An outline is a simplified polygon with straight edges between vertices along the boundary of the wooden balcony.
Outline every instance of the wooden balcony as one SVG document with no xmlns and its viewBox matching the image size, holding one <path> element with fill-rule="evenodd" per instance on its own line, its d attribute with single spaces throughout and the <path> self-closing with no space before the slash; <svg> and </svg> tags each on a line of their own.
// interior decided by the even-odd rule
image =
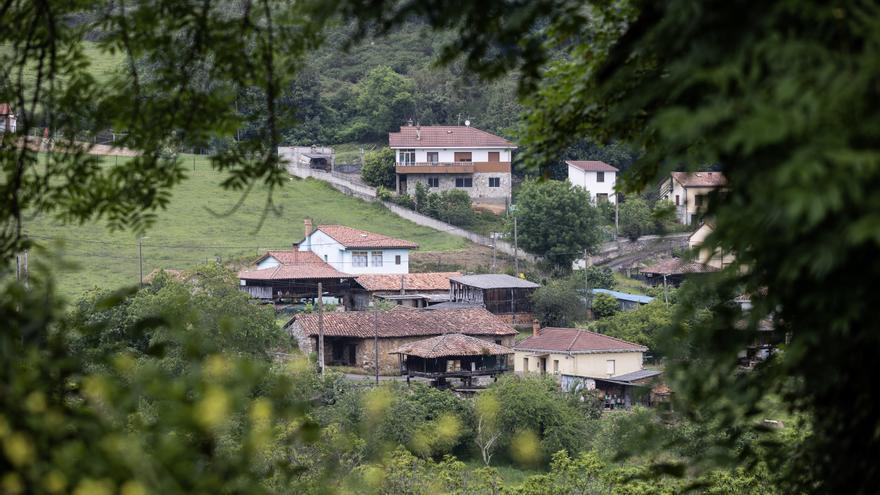
<svg viewBox="0 0 880 495">
<path fill-rule="evenodd" d="M 461 174 L 482 173 L 510 173 L 511 169 L 510 162 L 437 162 L 433 163 L 425 162 L 418 162 L 409 164 L 399 163 L 396 164 L 396 172 L 399 174 Z"/>
</svg>

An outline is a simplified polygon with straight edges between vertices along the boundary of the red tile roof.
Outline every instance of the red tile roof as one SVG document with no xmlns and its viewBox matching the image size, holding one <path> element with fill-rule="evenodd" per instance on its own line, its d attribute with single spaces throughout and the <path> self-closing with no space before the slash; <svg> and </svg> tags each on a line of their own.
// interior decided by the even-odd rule
<svg viewBox="0 0 880 495">
<path fill-rule="evenodd" d="M 467 126 L 402 126 L 399 132 L 389 133 L 389 147 L 394 148 L 481 148 L 485 147 L 496 148 L 516 148 L 515 144 L 501 137 L 482 130 Z"/>
<path fill-rule="evenodd" d="M 515 351 L 585 353 L 616 352 L 644 352 L 648 350 L 646 347 L 626 341 L 586 330 L 575 328 L 564 328 L 548 327 L 540 330 L 539 335 L 526 338 L 515 346 Z"/>
<path fill-rule="evenodd" d="M 340 272 L 324 261 L 317 254 L 310 252 L 292 251 L 272 251 L 263 256 L 260 261 L 270 255 L 282 263 L 269 268 L 239 271 L 238 279 L 253 280 L 283 280 L 351 278 L 350 275 Z"/>
<path fill-rule="evenodd" d="M 0 115 L 7 115 L 11 113 L 11 105 L 7 103 L 0 103 Z"/>
<path fill-rule="evenodd" d="M 444 291 L 449 290 L 450 285 L 449 281 L 450 277 L 460 276 L 460 272 L 433 272 L 429 273 L 422 273 L 375 275 L 365 275 L 359 276 L 356 280 L 366 291 L 399 291 L 401 288 L 401 278 L 403 275 L 404 281 L 404 289 L 410 291 Z"/>
<path fill-rule="evenodd" d="M 341 225 L 319 225 L 316 230 L 320 230 L 347 248 L 397 248 L 414 249 L 418 248 L 418 244 L 409 241 L 398 239 L 383 235 Z"/>
<path fill-rule="evenodd" d="M 680 258 L 669 258 L 658 262 L 652 265 L 644 267 L 639 271 L 642 273 L 653 273 L 665 275 L 673 275 L 695 273 L 702 273 L 718 271 L 717 268 L 695 261 L 688 262 Z"/>
<path fill-rule="evenodd" d="M 598 171 L 617 172 L 619 169 L 601 161 L 579 161 L 571 160 L 564 163 L 584 171 Z"/>
<path fill-rule="evenodd" d="M 456 356 L 500 355 L 513 354 L 513 349 L 481 339 L 461 334 L 447 334 L 406 344 L 390 352 L 389 354 L 402 354 L 428 358 Z"/>
<path fill-rule="evenodd" d="M 483 308 L 468 308 L 464 309 L 429 310 L 395 310 L 375 313 L 371 311 L 357 311 L 338 313 L 324 313 L 324 336 L 333 336 L 371 338 L 378 332 L 379 337 L 386 338 L 393 337 L 426 336 L 440 335 L 448 333 L 463 333 L 469 335 L 515 335 L 516 331 L 498 317 Z M 318 336 L 318 315 L 313 313 L 297 316 L 294 324 L 299 325 L 307 336 Z"/>
<path fill-rule="evenodd" d="M 695 172 L 691 173 L 683 172 L 672 172 L 672 177 L 681 184 L 686 187 L 720 187 L 726 185 L 727 183 L 726 177 L 720 172 Z"/>
</svg>

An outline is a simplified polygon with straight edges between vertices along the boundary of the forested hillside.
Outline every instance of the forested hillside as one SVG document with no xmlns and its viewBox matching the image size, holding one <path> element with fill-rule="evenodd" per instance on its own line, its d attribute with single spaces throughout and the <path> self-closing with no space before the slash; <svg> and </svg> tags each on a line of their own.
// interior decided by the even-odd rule
<svg viewBox="0 0 880 495">
<path fill-rule="evenodd" d="M 284 103 L 288 110 L 282 131 L 285 143 L 293 145 L 356 143 L 383 144 L 387 139 L 387 134 L 410 119 L 423 125 L 463 123 L 467 118 L 474 126 L 508 137 L 512 136 L 521 108 L 516 99 L 516 87 L 513 74 L 488 84 L 465 71 L 461 62 L 439 67 L 435 62 L 440 55 L 440 45 L 452 34 L 429 31 L 420 22 L 403 23 L 391 36 L 368 40 L 345 49 L 352 30 L 351 26 L 339 26 L 327 29 L 325 43 L 309 55 L 296 79 L 285 91 Z M 243 96 L 239 111 L 254 117 L 260 110 L 260 93 L 252 91 Z M 253 125 L 241 133 L 244 138 L 257 133 Z"/>
</svg>

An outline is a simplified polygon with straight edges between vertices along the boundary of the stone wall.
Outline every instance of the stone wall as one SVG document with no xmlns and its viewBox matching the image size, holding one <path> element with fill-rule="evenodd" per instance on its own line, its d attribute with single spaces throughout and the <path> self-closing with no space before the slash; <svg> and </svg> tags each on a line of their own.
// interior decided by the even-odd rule
<svg viewBox="0 0 880 495">
<path fill-rule="evenodd" d="M 411 195 L 415 194 L 417 183 L 422 183 L 427 187 L 429 177 L 438 177 L 438 187 L 427 188 L 431 192 L 439 192 L 458 189 L 465 191 L 473 199 L 478 202 L 497 202 L 504 205 L 510 197 L 511 191 L 511 174 L 498 172 L 499 173 L 478 173 L 457 175 L 453 174 L 407 174 L 407 192 Z M 472 177 L 472 188 L 457 188 L 454 180 L 459 177 Z M 500 179 L 500 187 L 489 187 L 489 178 L 496 178 Z"/>
</svg>

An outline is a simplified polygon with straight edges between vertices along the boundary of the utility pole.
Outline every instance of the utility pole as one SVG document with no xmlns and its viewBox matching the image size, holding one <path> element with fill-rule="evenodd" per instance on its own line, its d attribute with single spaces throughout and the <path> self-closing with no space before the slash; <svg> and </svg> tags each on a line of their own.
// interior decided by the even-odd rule
<svg viewBox="0 0 880 495">
<path fill-rule="evenodd" d="M 668 307 L 669 302 L 668 301 L 667 285 L 666 274 L 663 275 L 664 293 L 664 297 L 665 303 Z"/>
<path fill-rule="evenodd" d="M 492 273 L 496 272 L 496 240 L 497 236 L 496 232 L 491 232 L 492 240 Z"/>
<path fill-rule="evenodd" d="M 588 317 L 592 317 L 592 295 L 589 278 L 588 263 L 588 256 L 587 249 L 584 249 L 584 268 L 585 294 L 587 310 Z"/>
<path fill-rule="evenodd" d="M 518 248 L 517 229 L 517 217 L 514 215 L 514 247 L 515 269 L 516 275 L 518 278 L 520 273 L 519 268 Z"/>
<path fill-rule="evenodd" d="M 379 357 L 378 334 L 378 308 L 374 308 L 373 318 L 374 334 L 374 353 L 375 375 L 375 380 L 377 387 L 379 384 Z"/>
<path fill-rule="evenodd" d="M 619 236 L 619 203 L 620 199 L 619 195 L 615 192 L 615 233 L 616 237 Z"/>
<path fill-rule="evenodd" d="M 323 290 L 322 283 L 318 282 L 317 294 L 318 328 L 319 333 L 318 338 L 318 358 L 320 374 L 323 378 L 325 370 L 324 345 L 323 305 Z"/>
<path fill-rule="evenodd" d="M 138 239 L 138 254 L 139 260 L 140 286 L 143 286 L 144 282 L 143 269 L 142 243 L 143 238 L 139 236 Z"/>
</svg>

